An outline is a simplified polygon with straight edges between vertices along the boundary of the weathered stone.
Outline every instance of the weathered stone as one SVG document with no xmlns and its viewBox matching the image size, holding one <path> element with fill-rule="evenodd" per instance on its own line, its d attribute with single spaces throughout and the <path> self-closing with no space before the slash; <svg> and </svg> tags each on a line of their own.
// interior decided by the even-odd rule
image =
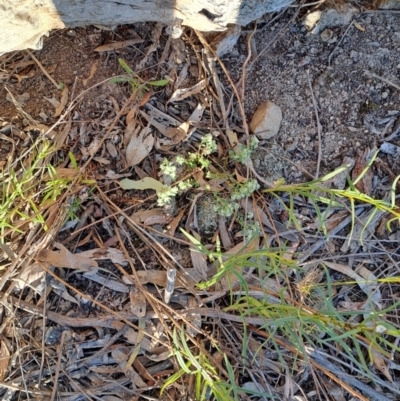
<svg viewBox="0 0 400 401">
<path fill-rule="evenodd" d="M 312 34 L 316 35 L 320 33 L 326 29 L 326 28 L 330 28 L 338 26 L 347 26 L 351 23 L 353 16 L 358 10 L 357 8 L 347 5 L 340 8 L 340 10 L 334 9 L 328 9 L 324 11 L 321 15 L 319 20 L 316 25 L 312 30 Z"/>
<path fill-rule="evenodd" d="M 279 130 L 282 119 L 282 112 L 279 106 L 269 101 L 261 104 L 256 111 L 251 121 L 250 126 L 251 131 L 260 139 L 262 140 L 271 138 L 277 134 Z"/>
<path fill-rule="evenodd" d="M 47 35 L 50 30 L 54 29 L 79 27 L 89 25 L 114 26 L 131 23 L 150 21 L 163 23 L 169 26 L 188 26 L 201 31 L 224 31 L 228 24 L 246 25 L 259 18 L 265 13 L 278 11 L 291 4 L 294 0 L 200 0 L 194 1 L 180 0 L 41 0 L 0 0 L 0 19 L 2 23 L 2 39 L 0 43 L 0 53 L 30 48 L 35 49 L 41 49 L 43 35 Z"/>
</svg>

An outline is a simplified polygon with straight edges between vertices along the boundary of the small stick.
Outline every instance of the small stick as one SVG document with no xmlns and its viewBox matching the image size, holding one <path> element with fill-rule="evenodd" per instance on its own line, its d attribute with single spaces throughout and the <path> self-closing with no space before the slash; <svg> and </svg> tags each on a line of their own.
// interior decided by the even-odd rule
<svg viewBox="0 0 400 401">
<path fill-rule="evenodd" d="M 337 49 L 340 45 L 347 34 L 349 30 L 355 21 L 354 19 L 349 25 L 344 33 L 342 37 L 334 49 L 329 56 L 328 60 L 328 64 L 329 68 L 331 64 L 331 59 L 333 55 Z"/>
<path fill-rule="evenodd" d="M 400 87 L 387 79 L 386 79 L 375 74 L 367 70 L 366 70 L 363 72 L 367 75 L 368 75 L 373 78 L 378 79 L 382 81 L 396 89 L 400 91 Z"/>
<path fill-rule="evenodd" d="M 63 331 L 61 337 L 60 344 L 58 348 L 58 356 L 55 374 L 54 379 L 54 385 L 51 396 L 50 401 L 54 401 L 58 387 L 58 383 L 60 370 L 61 363 L 63 352 L 64 341 L 66 333 L 66 331 Z"/>
<path fill-rule="evenodd" d="M 58 83 L 54 80 L 43 66 L 41 63 L 28 48 L 26 51 L 34 61 L 35 61 L 38 66 L 46 76 L 54 85 L 57 89 L 58 90 L 60 90 L 60 87 Z"/>
<path fill-rule="evenodd" d="M 317 123 L 318 141 L 318 155 L 316 173 L 315 178 L 318 179 L 320 170 L 321 159 L 322 153 L 322 138 L 321 129 L 322 127 L 320 123 L 318 112 L 317 104 L 314 95 L 313 91 L 310 77 L 309 70 L 307 70 L 307 72 L 308 82 L 311 94 L 313 105 Z"/>
</svg>

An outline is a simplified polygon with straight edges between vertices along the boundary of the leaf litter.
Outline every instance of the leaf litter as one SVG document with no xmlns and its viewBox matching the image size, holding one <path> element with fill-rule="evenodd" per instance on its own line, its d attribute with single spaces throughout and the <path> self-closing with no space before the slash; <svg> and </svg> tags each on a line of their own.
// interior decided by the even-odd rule
<svg viewBox="0 0 400 401">
<path fill-rule="evenodd" d="M 231 100 L 234 90 L 210 54 L 211 77 L 200 79 L 194 68 L 203 68 L 204 59 L 196 59 L 199 43 L 192 31 L 182 39 L 165 39 L 161 34 L 162 29 L 158 24 L 152 35 L 139 32 L 148 48 L 137 57 L 139 67 L 149 67 L 142 80 L 165 83 L 164 75 L 176 79 L 140 100 L 116 84 L 97 95 L 101 108 L 93 106 L 91 119 L 84 120 L 85 111 L 76 103 L 74 111 L 67 106 L 69 93 L 66 85 L 59 100 L 50 97 L 59 126 L 54 128 L 56 154 L 51 157 L 58 173 L 53 179 L 66 180 L 66 194 L 35 210 L 33 203 L 21 205 L 19 216 L 10 220 L 23 232 L 4 230 L 1 258 L 2 328 L 0 372 L 3 399 L 31 398 L 72 400 L 95 399 L 182 399 L 196 394 L 194 380 L 209 390 L 208 373 L 235 386 L 241 400 L 247 390 L 280 398 L 316 399 L 320 388 L 336 399 L 353 398 L 387 400 L 396 396 L 398 349 L 388 347 L 386 341 L 398 342 L 396 302 L 396 242 L 388 239 L 388 211 L 357 205 L 336 203 L 309 201 L 303 192 L 291 197 L 282 189 L 278 197 L 259 191 L 243 198 L 232 216 L 214 218 L 212 231 L 199 232 L 206 222 L 200 220 L 213 214 L 199 200 L 210 191 L 218 199 L 231 190 L 228 177 L 218 180 L 199 170 L 190 175 L 199 185 L 176 199 L 171 208 L 156 207 L 156 196 L 170 185 L 159 172 L 160 161 L 195 152 L 199 139 L 211 130 L 218 142 L 219 152 L 211 155 L 210 172 L 229 170 L 241 185 L 250 178 L 254 166 L 226 161 L 229 150 L 238 156 L 246 138 L 238 126 L 243 122 Z M 379 178 L 386 174 L 381 161 L 367 168 L 375 150 L 373 146 L 341 161 L 341 173 L 331 176 L 325 189 L 343 189 L 358 179 L 354 187 L 362 196 L 389 195 L 392 187 Z M 140 45 L 134 33 L 122 32 L 125 40 L 90 48 L 97 52 L 123 52 L 125 60 L 132 44 Z M 302 343 L 295 344 L 295 337 L 284 337 L 285 330 L 293 330 L 287 321 L 295 316 Z M 162 65 L 155 68 L 160 42 L 169 41 Z M 12 152 L 14 159 L 2 157 L 4 172 L 19 156 Z M 47 228 L 39 221 L 25 220 L 35 213 L 49 223 Z M 7 132 L 17 148 L 21 140 L 10 128 Z M 377 323 L 372 318 L 386 309 L 386 319 Z M 96 65 L 89 77 L 93 82 L 101 68 Z M 373 342 L 379 333 L 388 333 L 381 343 Z M 310 378 L 307 363 L 319 374 Z M 396 156 L 385 149 L 384 141 L 380 147 L 384 155 Z M 13 143 L 0 137 L 1 144 L 9 147 Z M 35 137 L 28 129 L 27 135 L 31 144 Z M 51 217 L 54 210 L 61 210 L 60 216 Z M 169 382 L 162 396 L 158 390 Z M 33 158 L 27 158 L 23 164 L 25 168 Z M 322 197 L 320 190 L 309 193 Z M 218 101 L 210 102 L 210 92 Z"/>
</svg>

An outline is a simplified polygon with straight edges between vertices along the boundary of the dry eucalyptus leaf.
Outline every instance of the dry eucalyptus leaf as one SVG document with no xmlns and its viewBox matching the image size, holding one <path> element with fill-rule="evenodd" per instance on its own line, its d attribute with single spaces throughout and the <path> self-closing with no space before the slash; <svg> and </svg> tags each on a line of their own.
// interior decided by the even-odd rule
<svg viewBox="0 0 400 401">
<path fill-rule="evenodd" d="M 122 283 L 116 280 L 106 277 L 102 276 L 95 271 L 91 272 L 86 272 L 82 275 L 92 281 L 96 282 L 111 290 L 123 293 L 128 293 L 129 291 L 128 287 Z"/>
<path fill-rule="evenodd" d="M 117 263 L 125 267 L 128 263 L 123 252 L 116 248 L 109 247 L 107 248 L 98 248 L 86 251 L 79 254 L 80 256 L 90 258 L 90 259 L 101 260 L 110 259 L 113 263 Z"/>
<path fill-rule="evenodd" d="M 54 247 L 56 247 L 60 251 L 55 251 L 44 249 L 39 251 L 37 259 L 42 262 L 48 262 L 52 267 L 69 268 L 76 269 L 86 271 L 90 271 L 92 267 L 97 269 L 98 265 L 96 261 L 87 257 L 77 254 L 73 254 L 65 248 L 62 244 L 58 243 L 54 243 Z"/>
<path fill-rule="evenodd" d="M 3 381 L 6 375 L 9 362 L 10 358 L 10 353 L 8 349 L 5 341 L 3 339 L 0 344 L 0 381 Z"/>
<path fill-rule="evenodd" d="M 361 289 L 379 309 L 382 309 L 382 297 L 380 292 L 377 288 L 377 282 L 376 278 L 372 280 L 373 274 L 364 268 L 360 270 L 360 274 L 358 274 L 349 267 L 349 266 L 337 263 L 330 262 L 324 261 L 324 263 L 327 267 L 344 274 L 356 281 L 358 285 Z"/>
<path fill-rule="evenodd" d="M 165 133 L 166 134 L 164 135 L 173 140 L 169 143 L 172 144 L 177 144 L 181 142 L 186 138 L 189 128 L 190 124 L 188 122 L 184 122 L 177 127 L 170 127 L 166 129 Z"/>
<path fill-rule="evenodd" d="M 52 98 L 46 97 L 43 98 L 48 101 L 48 102 L 52 104 L 53 107 L 56 108 L 60 106 L 60 102 L 53 96 Z"/>
<path fill-rule="evenodd" d="M 390 373 L 386 362 L 382 355 L 376 350 L 372 348 L 372 353 L 371 353 L 373 361 L 373 363 L 376 369 L 380 371 L 390 382 L 393 382 L 393 379 Z"/>
<path fill-rule="evenodd" d="M 60 116 L 64 109 L 68 101 L 68 92 L 69 94 L 68 88 L 69 87 L 65 86 L 61 94 L 61 99 L 59 103 L 56 107 L 55 113 L 54 113 L 53 117 L 57 117 Z"/>
<path fill-rule="evenodd" d="M 130 292 L 129 294 L 130 298 L 130 308 L 133 314 L 140 318 L 145 316 L 146 314 L 146 298 L 142 292 L 137 288 L 133 288 Z"/>
<path fill-rule="evenodd" d="M 168 223 L 171 219 L 171 218 L 165 215 L 164 209 L 160 208 L 154 208 L 156 209 L 147 210 L 143 210 L 136 212 L 131 215 L 132 220 L 136 222 L 137 223 L 142 223 L 145 225 L 164 224 Z"/>
<path fill-rule="evenodd" d="M 90 71 L 89 76 L 82 81 L 84 86 L 86 86 L 89 81 L 93 78 L 97 70 L 98 64 L 99 64 L 99 60 L 100 59 L 96 60 L 92 66 Z"/>
<path fill-rule="evenodd" d="M 188 97 L 196 94 L 200 92 L 206 87 L 207 83 L 207 82 L 204 78 L 203 80 L 192 86 L 188 88 L 182 89 L 177 89 L 172 95 L 168 102 L 168 103 L 181 101 Z"/>
<path fill-rule="evenodd" d="M 208 266 L 204 254 L 200 253 L 198 250 L 190 249 L 190 253 L 193 267 L 203 280 L 207 280 L 207 276 Z"/>
<path fill-rule="evenodd" d="M 126 178 L 120 181 L 119 183 L 122 188 L 126 190 L 130 190 L 134 189 L 141 190 L 152 189 L 158 192 L 162 190 L 164 185 L 160 182 L 150 177 L 146 177 L 141 180 L 136 181 L 132 180 Z"/>
<path fill-rule="evenodd" d="M 127 147 L 126 152 L 126 156 L 128 167 L 134 166 L 140 163 L 149 153 L 153 147 L 154 143 L 154 136 L 150 134 L 150 126 L 146 126 L 141 132 L 136 135 L 132 135 L 131 139 Z"/>
<path fill-rule="evenodd" d="M 167 272 L 160 270 L 143 270 L 136 272 L 142 285 L 149 283 L 163 287 L 167 287 Z M 201 281 L 202 279 L 198 272 L 193 268 L 186 268 L 184 278 L 187 281 L 191 281 L 190 284 L 193 285 Z M 187 286 L 187 283 L 186 283 L 180 279 L 180 275 L 178 275 L 175 285 L 181 287 Z M 127 285 L 132 285 L 132 281 L 123 275 L 122 279 Z"/>
<path fill-rule="evenodd" d="M 188 120 L 189 123 L 199 123 L 201 120 L 205 107 L 203 104 L 199 103 L 198 104 L 195 109 L 189 117 Z"/>
</svg>

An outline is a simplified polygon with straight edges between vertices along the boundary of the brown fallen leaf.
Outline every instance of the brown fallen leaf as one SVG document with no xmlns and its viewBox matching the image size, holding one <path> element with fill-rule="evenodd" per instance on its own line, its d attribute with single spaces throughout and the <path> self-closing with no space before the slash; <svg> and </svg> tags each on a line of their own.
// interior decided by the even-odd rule
<svg viewBox="0 0 400 401">
<path fill-rule="evenodd" d="M 106 259 L 110 260 L 114 263 L 117 263 L 125 267 L 128 263 L 123 252 L 119 249 L 110 247 L 106 248 L 97 248 L 86 251 L 79 254 L 80 256 L 96 260 L 106 260 Z"/>
<path fill-rule="evenodd" d="M 155 138 L 150 133 L 150 127 L 149 125 L 143 129 L 136 135 L 132 135 L 131 139 L 127 147 L 126 152 L 126 156 L 128 167 L 134 166 L 138 164 L 146 157 L 147 157 L 153 147 Z"/>
<path fill-rule="evenodd" d="M 54 243 L 55 248 L 59 249 L 59 252 L 45 249 L 40 250 L 37 257 L 37 260 L 48 263 L 54 267 L 67 268 L 76 269 L 84 271 L 91 271 L 91 268 L 97 268 L 98 266 L 96 261 L 87 257 L 77 254 L 73 254 L 65 248 L 62 244 L 58 243 Z"/>
<path fill-rule="evenodd" d="M 131 217 L 136 223 L 141 223 L 145 225 L 166 224 L 171 220 L 171 217 L 167 216 L 162 208 L 155 208 L 155 209 L 139 211 L 132 214 Z"/>
<path fill-rule="evenodd" d="M 185 209 L 182 209 L 179 213 L 170 223 L 168 228 L 169 232 L 169 235 L 174 236 L 175 234 L 175 232 L 180 222 L 186 211 L 186 207 Z"/>
<path fill-rule="evenodd" d="M 227 250 L 231 249 L 233 245 L 228 230 L 226 226 L 226 222 L 224 217 L 220 216 L 219 219 L 219 232 L 221 239 L 222 244 L 225 250 Z"/>
<path fill-rule="evenodd" d="M 167 128 L 166 132 L 166 136 L 171 139 L 172 139 L 172 143 L 169 143 L 169 145 L 173 145 L 181 143 L 186 137 L 189 129 L 190 124 L 188 122 L 184 122 L 177 127 L 175 128 Z"/>
<path fill-rule="evenodd" d="M 55 110 L 53 117 L 59 117 L 63 111 L 68 101 L 68 97 L 69 91 L 67 86 L 64 86 L 64 87 L 61 94 L 61 99 L 58 105 Z"/>
<path fill-rule="evenodd" d="M 0 381 L 3 381 L 6 375 L 10 359 L 10 353 L 7 346 L 5 341 L 4 340 L 0 342 Z"/>
<path fill-rule="evenodd" d="M 193 249 L 190 249 L 190 254 L 192 262 L 193 267 L 195 270 L 203 280 L 207 280 L 207 275 L 208 267 L 207 262 L 204 255 L 197 250 Z"/>
<path fill-rule="evenodd" d="M 393 379 L 390 373 L 386 362 L 382 355 L 376 350 L 372 349 L 371 355 L 373 364 L 377 370 L 378 370 L 391 382 L 393 382 Z"/>
<path fill-rule="evenodd" d="M 93 78 L 95 73 L 96 73 L 99 62 L 99 58 L 98 60 L 96 60 L 92 66 L 90 71 L 89 76 L 82 81 L 84 86 L 86 86 L 89 81 Z"/>
<path fill-rule="evenodd" d="M 235 255 L 239 254 L 243 252 L 251 252 L 259 249 L 259 245 L 260 241 L 258 236 L 252 238 L 248 244 L 243 241 L 239 243 L 228 251 L 223 254 L 226 255 Z M 221 279 L 221 284 L 224 289 L 228 289 L 233 287 L 232 286 L 240 279 L 238 278 L 244 276 L 244 271 L 243 267 L 239 266 L 231 270 L 227 271 L 226 275 Z"/>
<path fill-rule="evenodd" d="M 163 287 L 167 287 L 167 272 L 160 270 L 148 270 L 146 271 L 142 270 L 137 272 L 140 282 L 142 285 L 149 283 Z M 185 281 L 192 280 L 191 286 L 198 282 L 202 279 L 193 267 L 184 269 L 185 273 Z M 176 287 L 184 287 L 186 286 L 185 282 L 180 279 L 180 275 L 177 276 L 176 283 Z M 123 275 L 122 280 L 127 284 L 132 285 L 132 281 L 124 276 Z"/>
<path fill-rule="evenodd" d="M 379 309 L 382 309 L 382 296 L 380 291 L 377 287 L 377 280 L 375 276 L 365 268 L 359 269 L 359 274 L 354 271 L 349 266 L 337 263 L 325 261 L 323 263 L 329 268 L 344 274 L 355 280 L 360 288 Z"/>
<path fill-rule="evenodd" d="M 146 303 L 147 305 L 146 299 L 143 293 L 137 288 L 133 288 L 130 292 L 129 294 L 130 298 L 130 308 L 133 314 L 138 317 L 141 318 L 145 316 L 146 314 Z"/>
</svg>

